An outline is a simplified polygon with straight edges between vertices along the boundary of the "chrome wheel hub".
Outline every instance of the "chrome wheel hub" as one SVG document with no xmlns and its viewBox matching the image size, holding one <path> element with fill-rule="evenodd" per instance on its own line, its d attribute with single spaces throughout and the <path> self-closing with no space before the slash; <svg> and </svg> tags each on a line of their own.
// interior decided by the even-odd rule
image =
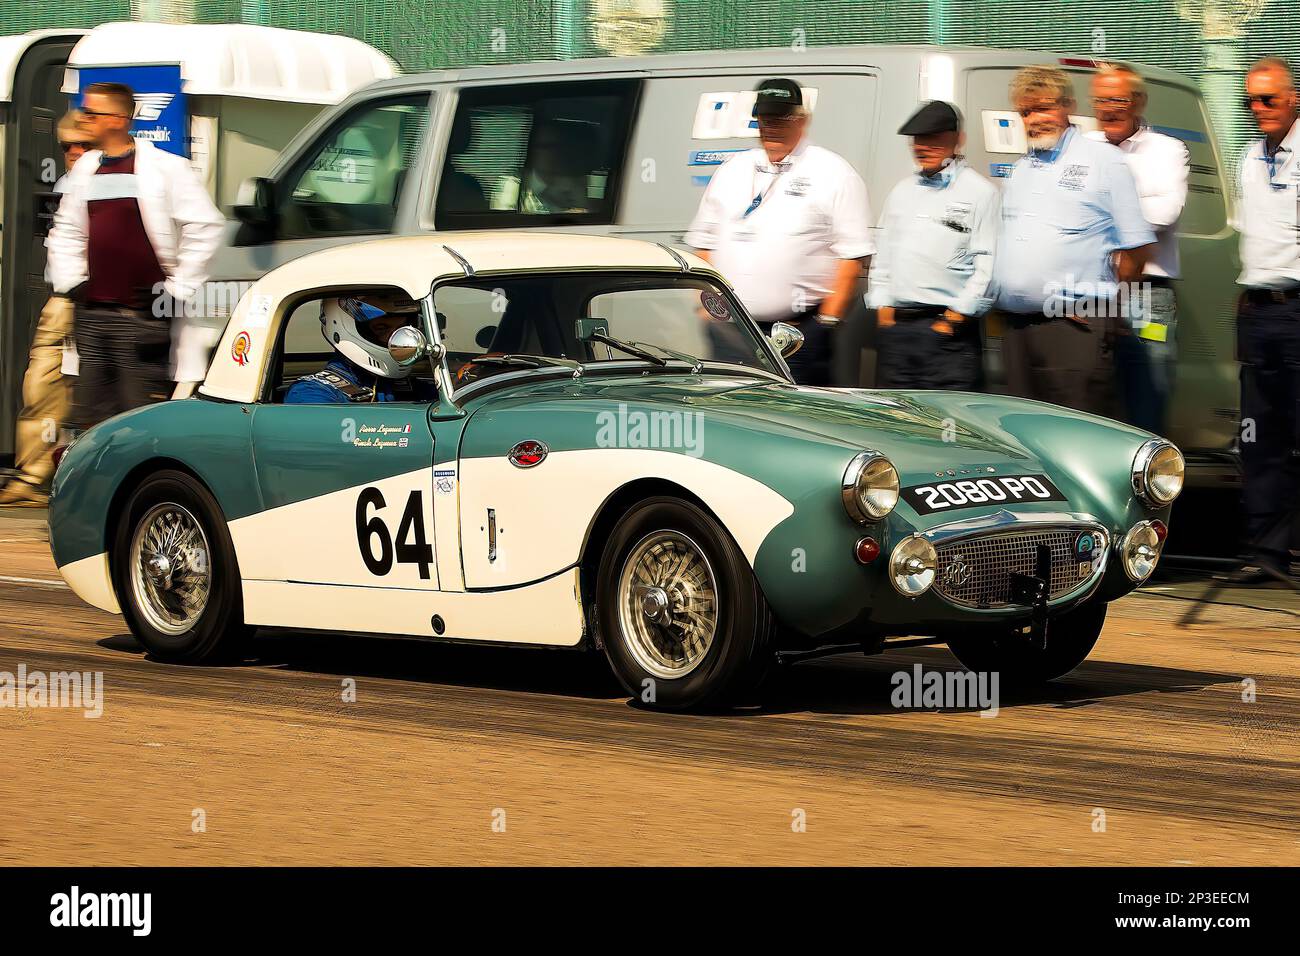
<svg viewBox="0 0 1300 956">
<path fill-rule="evenodd" d="M 643 670 L 662 678 L 681 678 L 695 669 L 706 656 L 715 638 L 718 619 L 718 601 L 715 577 L 705 553 L 687 536 L 675 531 L 659 531 L 645 537 L 633 547 L 622 567 L 618 590 L 620 624 L 626 646 Z"/>
<path fill-rule="evenodd" d="M 130 547 L 130 584 L 135 606 L 150 625 L 160 632 L 174 636 L 184 634 L 195 625 L 206 607 L 211 588 L 210 549 L 204 531 L 192 513 L 179 504 L 166 503 L 153 506 L 138 522 Z"/>
</svg>

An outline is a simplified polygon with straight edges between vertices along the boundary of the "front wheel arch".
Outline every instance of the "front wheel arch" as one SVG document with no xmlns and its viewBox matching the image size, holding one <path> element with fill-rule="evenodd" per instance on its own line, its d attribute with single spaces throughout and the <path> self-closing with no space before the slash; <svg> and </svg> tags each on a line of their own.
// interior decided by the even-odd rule
<svg viewBox="0 0 1300 956">
<path fill-rule="evenodd" d="M 580 591 L 585 626 L 584 645 L 598 649 L 602 649 L 593 617 L 599 562 L 607 539 L 618 521 L 635 505 L 649 498 L 661 496 L 679 498 L 700 508 L 722 524 L 719 518 L 702 499 L 680 484 L 661 478 L 641 478 L 620 486 L 602 502 L 590 522 L 579 553 Z"/>
</svg>

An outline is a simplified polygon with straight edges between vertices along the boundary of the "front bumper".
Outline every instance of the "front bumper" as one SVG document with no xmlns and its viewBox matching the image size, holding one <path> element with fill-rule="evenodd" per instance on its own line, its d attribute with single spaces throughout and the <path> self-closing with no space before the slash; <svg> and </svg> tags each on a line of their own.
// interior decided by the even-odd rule
<svg viewBox="0 0 1300 956">
<path fill-rule="evenodd" d="M 1117 549 L 1127 527 L 1110 527 L 1092 514 L 1044 511 L 1011 513 L 1005 510 L 954 521 L 917 533 L 900 526 L 891 534 L 878 527 L 882 557 L 866 566 L 839 559 L 825 578 L 802 574 L 799 588 L 784 587 L 788 574 L 774 587 L 762 580 L 770 602 L 794 644 L 802 646 L 833 642 L 855 643 L 900 636 L 968 635 L 986 629 L 995 632 L 1033 624 L 1035 616 L 1056 617 L 1090 600 L 1111 601 L 1139 586 L 1125 574 Z M 924 537 L 934 545 L 937 558 L 934 584 L 917 598 L 900 594 L 890 581 L 888 557 L 900 542 L 911 536 Z M 1035 575 L 1040 543 L 1051 551 L 1051 573 L 1045 601 L 1034 602 L 1011 594 L 1013 575 Z M 1092 538 L 1085 569 L 1075 549 L 1084 534 Z M 965 576 L 951 567 L 955 557 L 967 565 Z"/>
</svg>

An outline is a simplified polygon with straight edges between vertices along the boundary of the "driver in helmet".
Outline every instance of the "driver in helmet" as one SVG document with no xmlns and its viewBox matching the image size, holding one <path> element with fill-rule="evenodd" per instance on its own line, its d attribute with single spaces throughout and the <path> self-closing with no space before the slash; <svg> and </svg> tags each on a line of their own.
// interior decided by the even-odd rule
<svg viewBox="0 0 1300 956">
<path fill-rule="evenodd" d="M 328 362 L 321 371 L 300 379 L 290 387 L 284 398 L 284 404 L 332 404 L 432 400 L 431 388 L 407 380 L 411 369 L 399 366 L 389 353 L 387 343 L 394 331 L 403 326 L 416 324 L 417 314 L 413 303 L 406 306 L 389 304 L 388 310 L 358 298 L 346 297 L 322 301 L 320 318 L 324 337 L 339 354 Z"/>
</svg>

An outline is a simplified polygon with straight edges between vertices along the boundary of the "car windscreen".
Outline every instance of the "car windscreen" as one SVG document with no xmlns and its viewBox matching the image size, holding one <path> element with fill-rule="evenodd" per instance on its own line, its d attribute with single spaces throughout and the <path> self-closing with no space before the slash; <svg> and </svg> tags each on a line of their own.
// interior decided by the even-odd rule
<svg viewBox="0 0 1300 956">
<path fill-rule="evenodd" d="M 434 305 L 450 374 L 457 387 L 491 376 L 528 367 L 526 361 L 493 361 L 507 355 L 578 362 L 591 367 L 610 362 L 640 362 L 650 367 L 656 364 L 590 333 L 598 328 L 609 339 L 649 353 L 679 370 L 687 360 L 746 367 L 781 375 L 758 332 L 725 289 L 707 278 L 672 274 L 551 273 L 503 277 L 484 277 L 440 285 L 434 292 Z"/>
</svg>

